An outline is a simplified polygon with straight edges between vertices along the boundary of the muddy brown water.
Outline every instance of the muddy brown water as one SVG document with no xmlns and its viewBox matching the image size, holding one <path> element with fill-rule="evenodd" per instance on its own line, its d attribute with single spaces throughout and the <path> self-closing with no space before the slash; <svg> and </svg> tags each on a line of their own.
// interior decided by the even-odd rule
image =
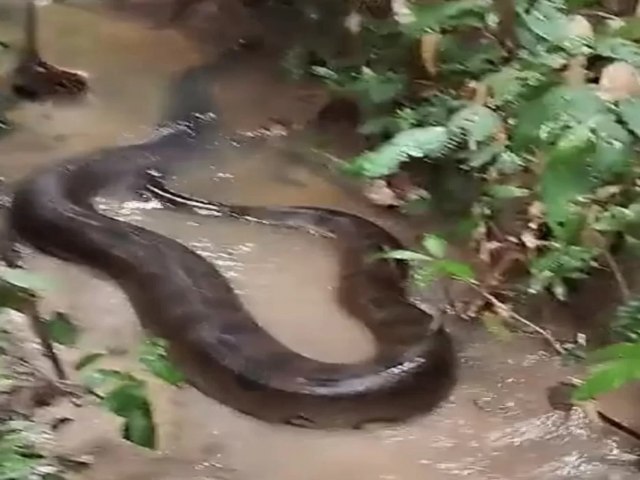
<svg viewBox="0 0 640 480">
<path fill-rule="evenodd" d="M 72 407 L 62 404 L 42 413 L 43 419 L 65 414 L 76 420 L 59 431 L 54 451 L 74 456 L 90 455 L 91 466 L 74 478 L 97 480 L 195 480 L 224 478 L 250 480 L 344 480 L 359 479 L 402 480 L 467 478 L 473 480 L 582 479 L 587 480 L 639 478 L 615 442 L 606 438 L 577 411 L 568 416 L 548 409 L 544 388 L 572 373 L 544 351 L 537 339 L 519 338 L 502 344 L 475 324 L 450 322 L 461 357 L 460 381 L 449 401 L 432 414 L 402 425 L 383 426 L 362 432 L 319 432 L 267 425 L 222 406 L 189 388 L 175 389 L 149 379 L 161 442 L 159 451 L 151 454 L 119 440 L 116 419 L 92 406 Z M 43 6 L 43 45 L 48 60 L 90 72 L 93 92 L 87 102 L 76 106 L 22 105 L 10 113 L 18 129 L 0 143 L 0 175 L 15 180 L 36 168 L 71 154 L 143 138 L 157 120 L 170 76 L 199 61 L 198 48 L 177 31 L 153 29 L 143 23 L 96 7 L 87 11 L 63 5 Z M 193 217 L 164 210 L 154 203 L 132 198 L 104 198 L 98 203 L 106 213 L 144 226 L 185 242 L 225 272 L 263 326 L 296 351 L 322 360 L 350 362 L 372 353 L 371 339 L 366 330 L 338 308 L 332 296 L 338 267 L 330 241 L 305 234 L 223 219 Z M 211 154 L 202 170 L 186 174 L 178 181 L 180 188 L 208 198 L 267 204 L 302 204 L 330 206 L 370 216 L 402 235 L 409 236 L 398 221 L 378 213 L 302 156 L 292 159 L 287 138 L 255 142 L 248 147 L 228 145 Z M 62 352 L 69 362 L 90 351 L 105 350 L 113 353 L 110 363 L 137 371 L 135 349 L 142 336 L 137 321 L 123 295 L 114 285 L 83 269 L 36 254 L 29 256 L 29 266 L 51 278 L 53 285 L 45 307 L 69 311 L 84 332 L 78 349 Z M 323 95 L 311 85 L 291 84 L 276 74 L 271 62 L 254 61 L 224 75 L 212 91 L 220 101 L 225 130 L 233 134 L 266 126 L 269 118 L 285 116 L 294 123 L 303 123 L 314 114 Z M 16 0 L 0 5 L 0 30 L 11 41 L 18 38 Z"/>
</svg>

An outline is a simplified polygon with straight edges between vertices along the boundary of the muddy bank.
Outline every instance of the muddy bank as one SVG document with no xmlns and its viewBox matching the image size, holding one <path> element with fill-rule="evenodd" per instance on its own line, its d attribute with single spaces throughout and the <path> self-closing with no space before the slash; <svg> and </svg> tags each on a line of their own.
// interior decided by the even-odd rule
<svg viewBox="0 0 640 480">
<path fill-rule="evenodd" d="M 481 480 L 638 478 L 614 442 L 607 440 L 577 410 L 567 417 L 548 408 L 544 388 L 574 372 L 549 356 L 540 340 L 523 337 L 501 344 L 477 324 L 451 320 L 450 325 L 462 359 L 461 379 L 451 399 L 433 415 L 405 424 L 363 432 L 310 432 L 261 424 L 209 400 L 192 389 L 175 389 L 152 381 L 154 406 L 159 422 L 161 445 L 159 453 L 146 453 L 119 440 L 117 419 L 91 405 L 76 407 L 65 402 L 38 412 L 44 422 L 63 413 L 74 419 L 57 432 L 55 451 L 75 456 L 90 456 L 90 467 L 74 476 L 89 479 L 184 479 L 221 478 L 274 480 L 375 478 L 401 480 L 467 478 Z M 0 143 L 0 174 L 12 180 L 69 154 L 143 138 L 157 120 L 170 76 L 199 61 L 203 50 L 178 30 L 158 30 L 140 17 L 102 7 L 97 2 L 89 9 L 57 4 L 44 8 L 44 42 L 49 60 L 90 73 L 94 92 L 88 102 L 77 106 L 23 105 L 10 113 L 18 129 Z M 109 198 L 99 202 L 104 211 L 183 241 L 216 264 L 229 277 L 259 321 L 290 347 L 320 360 L 354 361 L 369 355 L 373 346 L 366 331 L 337 307 L 333 297 L 337 266 L 331 242 L 304 234 L 230 221 L 186 217 L 131 198 Z M 181 189 L 206 198 L 264 204 L 308 204 L 340 208 L 374 218 L 410 241 L 415 233 L 398 218 L 373 208 L 313 159 L 292 135 L 224 146 L 206 158 L 207 168 L 184 175 L 177 183 Z M 111 364 L 139 371 L 133 357 L 141 336 L 137 320 L 120 291 L 108 282 L 79 268 L 35 254 L 29 256 L 29 267 L 53 279 L 57 287 L 46 300 L 45 308 L 68 311 L 83 330 L 78 348 L 61 351 L 69 364 L 88 351 L 112 351 Z M 225 131 L 233 138 L 285 119 L 289 125 L 305 125 L 322 105 L 326 94 L 316 85 L 286 82 L 274 62 L 275 52 L 250 63 L 233 66 L 211 90 L 220 104 Z M 9 19 L 1 28 L 16 37 L 14 21 L 19 13 L 3 5 Z M 209 28 L 215 30 L 222 17 L 202 15 L 198 22 L 212 21 Z M 204 51 L 213 51 L 221 45 L 212 45 Z"/>
</svg>

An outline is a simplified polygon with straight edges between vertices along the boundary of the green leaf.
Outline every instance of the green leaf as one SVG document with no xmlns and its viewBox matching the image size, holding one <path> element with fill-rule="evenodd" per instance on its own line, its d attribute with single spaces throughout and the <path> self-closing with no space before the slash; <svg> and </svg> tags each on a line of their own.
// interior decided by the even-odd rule
<svg viewBox="0 0 640 480">
<path fill-rule="evenodd" d="M 102 352 L 94 352 L 86 355 L 80 358 L 76 363 L 74 367 L 78 371 L 83 369 L 95 363 L 100 359 L 104 357 L 106 354 Z"/>
<path fill-rule="evenodd" d="M 640 67 L 640 48 L 638 45 L 631 41 L 616 37 L 601 37 L 596 39 L 595 46 L 596 53 L 602 56 L 624 61 L 633 65 L 633 66 Z"/>
<path fill-rule="evenodd" d="M 497 199 L 508 199 L 525 197 L 529 195 L 530 191 L 525 188 L 509 185 L 504 185 L 492 184 L 487 187 L 487 191 L 490 196 Z"/>
<path fill-rule="evenodd" d="M 595 124 L 593 119 L 604 117 L 610 114 L 608 105 L 589 87 L 574 87 L 562 85 L 548 90 L 545 94 L 523 105 L 520 109 L 514 132 L 515 150 L 524 149 L 539 145 L 546 147 L 553 145 L 566 135 L 570 135 L 568 131 L 578 132 L 580 128 L 590 132 Z"/>
<path fill-rule="evenodd" d="M 540 180 L 540 192 L 546 208 L 546 215 L 550 224 L 557 232 L 560 223 L 568 219 L 572 212 L 570 208 L 571 202 L 575 201 L 578 197 L 587 193 L 591 190 L 593 184 L 587 159 L 595 152 L 595 143 L 589 127 L 583 123 L 577 125 L 570 130 L 551 151 Z"/>
<path fill-rule="evenodd" d="M 531 274 L 530 285 L 530 292 L 537 293 L 547 288 L 551 288 L 553 292 L 557 297 L 563 299 L 566 295 L 566 287 L 562 279 L 569 278 L 577 279 L 586 277 L 585 271 L 591 267 L 594 258 L 597 253 L 596 250 L 574 245 L 564 245 L 560 244 L 552 248 L 543 254 L 532 260 L 529 265 L 529 270 Z"/>
<path fill-rule="evenodd" d="M 454 279 L 465 282 L 469 282 L 475 279 L 475 274 L 473 270 L 469 264 L 462 262 L 447 260 L 440 260 L 437 265 L 439 269 Z"/>
<path fill-rule="evenodd" d="M 406 76 L 390 72 L 386 72 L 381 74 L 371 71 L 364 70 L 364 73 L 359 77 L 359 81 L 352 85 L 350 90 L 360 95 L 361 100 L 369 102 L 375 105 L 380 105 L 390 102 L 397 97 L 404 91 L 406 83 Z"/>
<path fill-rule="evenodd" d="M 553 43 L 559 43 L 566 38 L 569 20 L 566 14 L 566 7 L 563 2 L 544 0 L 539 0 L 527 5 L 520 3 L 516 3 L 517 8 L 517 12 L 529 29 L 536 34 L 545 39 Z"/>
<path fill-rule="evenodd" d="M 633 213 L 628 209 L 614 205 L 601 213 L 598 217 L 593 220 L 591 227 L 596 230 L 601 231 L 612 232 L 623 231 L 627 224 L 634 219 Z"/>
<path fill-rule="evenodd" d="M 602 182 L 615 178 L 616 175 L 626 172 L 632 165 L 633 153 L 632 136 L 616 121 L 616 117 L 609 113 L 603 113 L 591 119 L 592 129 L 595 135 L 596 141 L 596 148 L 591 160 L 591 175 L 596 176 L 599 181 Z"/>
<path fill-rule="evenodd" d="M 497 156 L 504 151 L 504 145 L 497 143 L 493 143 L 481 147 L 477 150 L 470 152 L 467 164 L 470 168 L 478 169 L 494 161 Z"/>
<path fill-rule="evenodd" d="M 617 343 L 591 352 L 587 360 L 592 363 L 600 363 L 613 360 L 626 359 L 630 361 L 636 361 L 640 367 L 640 343 Z"/>
<path fill-rule="evenodd" d="M 432 264 L 428 264 L 412 269 L 412 277 L 413 281 L 418 287 L 423 288 L 428 287 L 434 281 L 438 278 L 439 270 Z"/>
<path fill-rule="evenodd" d="M 484 0 L 452 0 L 454 1 L 441 2 L 428 5 L 414 5 L 412 10 L 415 17 L 415 21 L 401 27 L 410 35 L 417 37 L 429 32 L 437 32 L 444 28 L 456 26 L 455 27 L 459 28 L 463 26 L 482 26 L 484 22 L 484 17 L 490 10 L 491 6 L 491 2 Z"/>
<path fill-rule="evenodd" d="M 85 374 L 82 379 L 85 386 L 91 390 L 97 393 L 100 391 L 107 391 L 114 387 L 123 383 L 135 383 L 141 381 L 131 374 L 111 369 L 96 369 Z"/>
<path fill-rule="evenodd" d="M 123 428 L 123 438 L 139 446 L 149 449 L 156 449 L 156 431 L 150 407 L 149 408 L 147 403 L 147 408 L 132 410 L 127 416 Z"/>
<path fill-rule="evenodd" d="M 35 274 L 31 272 L 21 269 L 2 269 L 0 272 L 0 278 L 6 282 L 18 287 L 37 293 L 42 293 L 51 289 L 52 285 L 51 282 L 39 274 Z"/>
<path fill-rule="evenodd" d="M 453 135 L 462 135 L 467 139 L 472 150 L 477 149 L 477 144 L 491 139 L 499 129 L 502 123 L 500 116 L 490 109 L 481 105 L 472 105 L 456 113 L 451 119 L 448 126 Z"/>
<path fill-rule="evenodd" d="M 621 359 L 602 364 L 593 369 L 586 381 L 575 390 L 573 394 L 573 399 L 577 401 L 583 401 L 591 399 L 603 394 L 616 390 L 628 383 L 635 380 L 640 379 L 640 365 L 637 360 Z"/>
<path fill-rule="evenodd" d="M 627 99 L 621 100 L 618 105 L 619 109 L 619 113 L 622 119 L 630 130 L 638 137 L 640 138 L 640 99 L 633 97 Z M 638 18 L 639 22 L 640 18 Z"/>
<path fill-rule="evenodd" d="M 510 151 L 504 151 L 499 153 L 492 167 L 493 170 L 500 174 L 501 173 L 508 175 L 514 174 L 522 170 L 526 162 L 524 158 Z"/>
<path fill-rule="evenodd" d="M 636 296 L 617 308 L 614 320 L 612 324 L 612 330 L 615 340 L 625 342 L 640 342 L 640 299 Z"/>
<path fill-rule="evenodd" d="M 34 300 L 30 291 L 6 282 L 0 280 L 0 307 L 9 309 L 24 313 L 27 307 L 32 304 Z"/>
<path fill-rule="evenodd" d="M 619 28 L 615 30 L 614 35 L 621 38 L 631 41 L 635 41 L 640 40 L 640 17 L 632 17 L 624 19 L 624 25 Z"/>
<path fill-rule="evenodd" d="M 147 396 L 145 384 L 139 380 L 122 383 L 109 392 L 103 399 L 103 403 L 112 413 L 125 419 L 123 430 L 123 437 L 133 443 L 146 448 L 155 448 L 156 443 L 155 432 L 155 427 L 149 402 Z"/>
<path fill-rule="evenodd" d="M 516 5 L 518 14 L 530 31 L 534 33 L 551 44 L 556 45 L 575 55 L 587 53 L 592 43 L 592 39 L 588 37 L 584 38 L 573 34 L 570 27 L 571 19 L 567 14 L 567 10 L 565 2 L 552 0 L 538 0 L 533 3 L 530 8 L 522 2 Z"/>
<path fill-rule="evenodd" d="M 422 244 L 423 248 L 434 257 L 439 258 L 443 258 L 446 254 L 447 246 L 447 242 L 443 239 L 435 235 L 426 235 L 423 237 Z"/>
<path fill-rule="evenodd" d="M 185 379 L 184 375 L 169 361 L 167 351 L 167 341 L 160 339 L 147 339 L 143 344 L 140 353 L 139 360 L 153 375 L 170 384 L 175 386 L 184 383 Z"/>
<path fill-rule="evenodd" d="M 491 88 L 493 101 L 496 106 L 500 106 L 517 102 L 521 98 L 530 90 L 546 81 L 546 76 L 539 72 L 530 70 L 521 70 L 511 66 L 507 66 L 496 72 L 485 77 L 484 83 Z"/>
<path fill-rule="evenodd" d="M 380 134 L 389 132 L 396 133 L 398 130 L 398 122 L 396 118 L 388 116 L 371 117 L 358 128 L 358 132 L 363 135 L 367 135 Z"/>
<path fill-rule="evenodd" d="M 79 335 L 78 328 L 72 323 L 67 314 L 60 312 L 56 312 L 45 323 L 49 336 L 53 342 L 66 346 L 75 346 Z"/>
<path fill-rule="evenodd" d="M 406 130 L 398 134 L 392 139 L 374 151 L 366 152 L 355 159 L 347 168 L 348 172 L 370 177 L 379 177 L 395 172 L 401 163 L 412 158 L 430 157 L 441 154 L 447 146 L 449 138 L 447 129 L 443 127 L 426 127 Z"/>
<path fill-rule="evenodd" d="M 140 380 L 136 379 L 136 381 L 127 381 L 120 384 L 113 389 L 104 397 L 103 404 L 113 413 L 124 418 L 128 417 L 132 411 L 141 409 L 148 405 L 146 395 L 144 382 Z"/>
</svg>

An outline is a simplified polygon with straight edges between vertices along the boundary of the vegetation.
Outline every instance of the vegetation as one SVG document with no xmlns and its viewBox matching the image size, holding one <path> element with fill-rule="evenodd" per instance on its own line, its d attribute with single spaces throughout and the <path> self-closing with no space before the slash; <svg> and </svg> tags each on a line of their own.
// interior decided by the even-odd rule
<svg viewBox="0 0 640 480">
<path fill-rule="evenodd" d="M 444 258 L 444 241 L 427 236 L 422 251 L 391 252 L 392 256 L 413 262 L 416 280 L 423 285 L 443 274 L 474 287 L 482 297 L 480 316 L 497 331 L 505 333 L 514 322 L 544 334 L 559 352 L 567 353 L 548 333 L 513 312 L 513 299 L 547 292 L 562 302 L 570 298 L 572 286 L 602 267 L 612 270 L 626 304 L 620 308 L 615 329 L 621 342 L 594 355 L 597 366 L 575 397 L 583 399 L 618 387 L 640 376 L 637 360 L 640 354 L 640 310 L 615 261 L 618 252 L 637 248 L 640 216 L 640 171 L 637 154 L 640 137 L 640 84 L 636 68 L 640 67 L 640 23 L 637 17 L 617 18 L 592 0 L 516 0 L 512 3 L 486 0 L 454 0 L 430 5 L 412 4 L 384 20 L 365 17 L 359 32 L 360 52 L 352 59 L 326 57 L 309 65 L 306 73 L 322 78 L 338 96 L 350 98 L 359 104 L 363 119 L 359 129 L 373 147 L 345 164 L 343 172 L 363 179 L 390 180 L 401 171 L 436 171 L 465 178 L 478 189 L 461 223 L 473 225 L 468 240 L 490 273 L 479 280 L 470 266 Z M 466 188 L 447 191 L 446 201 L 452 203 L 469 192 Z M 516 275 L 517 267 L 524 268 L 526 275 Z"/>
<path fill-rule="evenodd" d="M 152 449 L 156 447 L 155 425 L 145 380 L 129 372 L 96 367 L 107 354 L 100 352 L 92 352 L 82 357 L 74 366 L 79 375 L 81 396 L 97 399 L 99 404 L 122 419 L 122 438 L 142 447 Z M 47 319 L 39 314 L 39 301 L 42 294 L 51 288 L 42 278 L 22 270 L 5 269 L 0 275 L 0 309 L 18 311 L 27 318 L 42 347 L 43 352 L 52 363 L 58 377 L 56 381 L 68 395 L 78 395 L 78 389 L 70 386 L 66 370 L 58 358 L 55 348 L 75 348 L 81 332 L 68 316 L 61 312 L 55 312 Z M 37 449 L 37 439 L 46 436 L 47 432 L 31 433 L 41 428 L 16 414 L 16 419 L 0 424 L 0 480 L 20 480 L 28 478 L 41 478 L 47 480 L 62 479 L 60 466 Z M 141 345 L 138 357 L 141 365 L 154 376 L 174 386 L 182 385 L 184 378 L 167 359 L 166 344 L 162 340 L 148 338 Z M 0 394 L 10 394 L 12 376 L 10 371 L 0 371 L 3 382 Z M 11 417 L 12 412 L 0 412 Z"/>
</svg>

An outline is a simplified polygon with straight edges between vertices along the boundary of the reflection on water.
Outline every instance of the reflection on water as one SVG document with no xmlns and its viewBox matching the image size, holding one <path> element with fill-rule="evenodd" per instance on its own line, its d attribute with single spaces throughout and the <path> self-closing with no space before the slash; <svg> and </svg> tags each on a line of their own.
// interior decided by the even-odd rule
<svg viewBox="0 0 640 480">
<path fill-rule="evenodd" d="M 190 389 L 180 390 L 152 383 L 154 403 L 159 420 L 162 452 L 149 456 L 118 441 L 113 419 L 88 407 L 72 410 L 76 422 L 61 430 L 59 450 L 94 455 L 94 465 L 78 479 L 168 479 L 325 480 L 378 479 L 391 480 L 446 479 L 499 480 L 637 478 L 613 442 L 603 441 L 578 411 L 569 416 L 547 409 L 544 388 L 568 373 L 539 349 L 539 343 L 523 338 L 500 344 L 475 325 L 453 323 L 452 327 L 462 358 L 461 380 L 451 399 L 435 414 L 406 424 L 360 432 L 312 432 L 266 425 L 238 414 Z M 91 73 L 93 96 L 85 105 L 54 108 L 48 105 L 24 105 L 11 115 L 21 128 L 0 144 L 3 176 L 13 179 L 63 156 L 125 141 L 128 135 L 138 137 L 155 123 L 170 75 L 198 61 L 194 48 L 176 32 L 153 30 L 131 21 L 57 5 L 47 7 L 43 40 L 50 60 Z M 333 297 L 338 268 L 330 239 L 229 219 L 187 215 L 162 209 L 157 203 L 130 198 L 105 198 L 96 203 L 102 211 L 181 240 L 223 270 L 261 324 L 289 346 L 309 356 L 328 361 L 356 361 L 372 353 L 369 333 L 338 308 Z M 188 173 L 178 180 L 179 188 L 207 198 L 252 203 L 324 205 L 371 215 L 372 210 L 302 161 L 286 161 L 286 140 L 277 145 L 225 146 L 209 154 L 202 169 Z M 131 352 L 113 360 L 135 368 L 128 359 L 141 337 L 136 320 L 119 289 L 96 275 L 39 255 L 32 255 L 29 264 L 56 279 L 57 288 L 46 304 L 71 312 L 83 328 L 81 349 Z M 309 90 L 284 83 L 260 62 L 243 66 L 237 76 L 225 77 L 214 90 L 221 103 L 227 129 L 257 130 L 269 117 L 286 114 L 301 122 L 314 108 L 308 104 Z M 278 93 L 261 102 L 268 91 Z M 79 353 L 64 352 L 70 360 Z"/>
</svg>

